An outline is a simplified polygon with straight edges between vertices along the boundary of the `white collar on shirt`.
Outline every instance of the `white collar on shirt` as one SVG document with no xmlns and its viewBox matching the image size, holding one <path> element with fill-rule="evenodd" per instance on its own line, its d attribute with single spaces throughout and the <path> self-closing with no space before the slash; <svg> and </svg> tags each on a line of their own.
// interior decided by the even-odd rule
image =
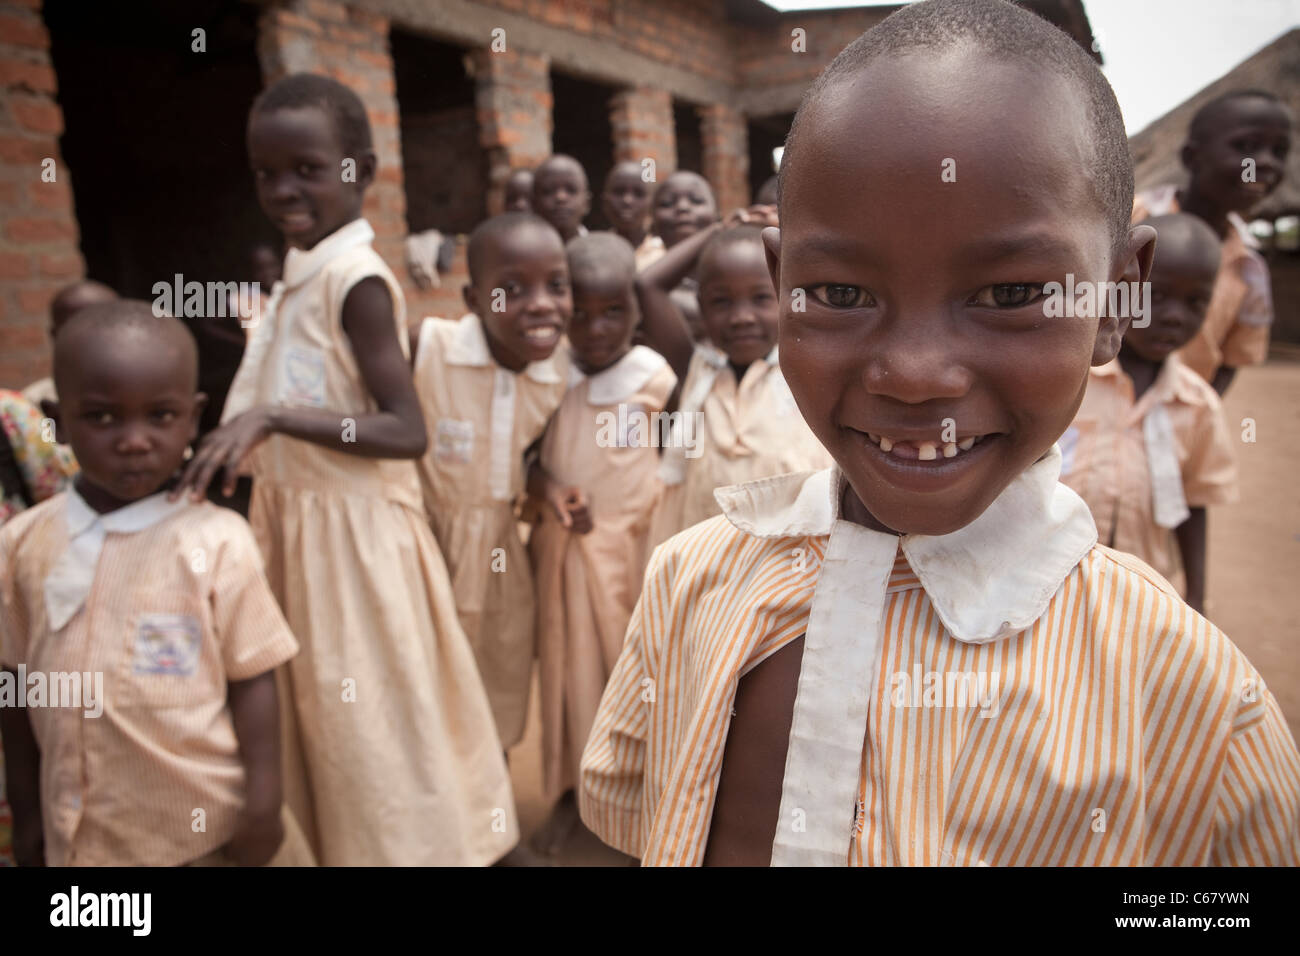
<svg viewBox="0 0 1300 956">
<path fill-rule="evenodd" d="M 107 514 L 101 514 L 92 509 L 72 487 L 67 490 L 64 505 L 67 546 L 47 577 L 44 586 L 47 614 L 51 629 L 56 631 L 63 627 L 82 607 L 93 583 L 96 567 L 107 533 L 131 534 L 149 528 L 187 506 L 190 502 L 183 497 L 173 502 L 168 500 L 165 492 L 154 494 Z"/>
<path fill-rule="evenodd" d="M 636 345 L 614 364 L 590 376 L 584 375 L 573 361 L 570 367 L 570 385 L 578 384 L 584 379 L 589 380 L 588 401 L 590 405 L 608 405 L 623 401 L 643 386 L 668 363 L 664 357 L 646 346 Z"/>
<path fill-rule="evenodd" d="M 282 280 L 286 288 L 295 288 L 304 284 L 332 259 L 353 247 L 371 244 L 375 234 L 370 224 L 363 218 L 358 218 L 343 226 L 319 242 L 310 250 L 289 249 L 285 258 Z"/>
<path fill-rule="evenodd" d="M 1096 526 L 1086 505 L 1073 491 L 1058 482 L 1061 460 L 1059 448 L 1054 445 L 1050 452 L 1014 480 L 979 517 L 964 527 L 943 536 L 903 535 L 902 549 L 949 633 L 965 643 L 985 643 L 1018 634 L 1039 618 L 1069 573 L 1097 542 Z M 717 489 L 714 494 L 728 519 L 740 530 L 757 537 L 829 535 L 834 523 L 841 520 L 840 507 L 845 480 L 837 466 L 820 472 L 785 475 Z"/>
<path fill-rule="evenodd" d="M 459 366 L 478 367 L 493 366 L 497 364 L 491 355 L 480 317 L 471 312 L 461 318 L 445 356 L 447 364 Z M 523 369 L 523 373 L 538 384 L 558 384 L 564 381 L 556 367 L 555 358 L 560 346 L 546 359 L 530 363 Z"/>
</svg>

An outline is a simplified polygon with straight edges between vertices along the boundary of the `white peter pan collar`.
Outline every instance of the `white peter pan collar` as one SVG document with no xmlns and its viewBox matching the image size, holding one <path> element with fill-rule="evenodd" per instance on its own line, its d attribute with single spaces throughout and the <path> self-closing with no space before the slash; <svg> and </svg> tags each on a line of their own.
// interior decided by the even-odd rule
<svg viewBox="0 0 1300 956">
<path fill-rule="evenodd" d="M 47 576 L 44 585 L 47 615 L 51 630 L 57 631 L 67 624 L 83 606 L 91 588 L 100 554 L 108 533 L 129 534 L 144 530 L 171 516 L 189 504 L 185 498 L 169 501 L 165 492 L 158 493 L 106 514 L 100 514 L 88 505 L 74 488 L 67 489 L 64 505 L 64 518 L 68 545 Z"/>
<path fill-rule="evenodd" d="M 331 260 L 342 253 L 356 246 L 369 245 L 376 235 L 367 220 L 359 218 L 337 229 L 309 250 L 289 249 L 284 260 L 282 281 L 288 290 L 304 284 Z"/>
<path fill-rule="evenodd" d="M 497 365 L 491 355 L 481 319 L 472 311 L 461 318 L 454 333 L 445 357 L 447 364 L 468 367 L 481 367 Z M 521 373 L 540 384 L 559 384 L 565 381 L 556 366 L 555 357 L 559 349 L 558 345 L 556 351 L 546 359 L 529 363 Z"/>
<path fill-rule="evenodd" d="M 1036 622 L 1069 573 L 1097 542 L 1097 531 L 1089 509 L 1078 495 L 1057 481 L 1062 457 L 1056 444 L 1050 452 L 1015 479 L 978 518 L 964 527 L 942 536 L 902 535 L 900 546 L 947 630 L 960 642 L 981 644 L 1012 636 Z M 838 521 L 845 479 L 837 466 L 819 472 L 785 475 L 717 489 L 714 494 L 728 520 L 739 529 L 758 538 L 829 535 Z M 867 534 L 897 540 L 895 536 L 862 528 Z"/>
<path fill-rule="evenodd" d="M 588 404 L 599 406 L 610 405 L 623 401 L 643 387 L 657 373 L 667 365 L 666 358 L 646 346 L 636 345 L 614 364 L 588 377 L 578 370 L 579 382 L 584 378 L 589 380 Z M 576 371 L 576 362 L 570 368 Z"/>
</svg>

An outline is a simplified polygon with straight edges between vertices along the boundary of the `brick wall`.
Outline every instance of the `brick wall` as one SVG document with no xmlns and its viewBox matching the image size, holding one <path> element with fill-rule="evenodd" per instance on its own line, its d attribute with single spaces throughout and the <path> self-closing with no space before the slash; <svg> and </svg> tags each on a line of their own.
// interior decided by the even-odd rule
<svg viewBox="0 0 1300 956">
<path fill-rule="evenodd" d="M 551 153 L 552 103 L 548 57 L 511 48 L 507 37 L 507 49 L 497 52 L 485 47 L 471 53 L 472 72 L 476 79 L 476 104 L 479 127 L 479 142 L 488 155 L 488 212 L 493 215 L 503 210 L 505 184 L 511 170 L 520 167 L 535 167 Z"/>
<path fill-rule="evenodd" d="M 738 207 L 748 206 L 751 198 L 748 181 L 749 162 L 747 129 L 744 116 L 733 108 L 722 104 L 710 104 L 699 108 L 703 166 L 702 173 L 714 188 L 719 212 L 724 215 Z"/>
<path fill-rule="evenodd" d="M 615 162 L 630 160 L 639 162 L 650 157 L 655 163 L 656 181 L 662 182 L 677 166 L 672 97 L 667 91 L 643 87 L 637 87 L 616 93 L 611 99 L 610 112 Z"/>
<path fill-rule="evenodd" d="M 58 289 L 84 275 L 84 262 L 79 250 L 69 173 L 60 156 L 58 140 L 64 120 L 56 99 L 56 79 L 49 55 L 50 39 L 41 18 L 39 0 L 0 0 L 0 138 L 0 387 L 19 388 L 50 372 L 47 334 L 49 302 Z M 42 181 L 43 162 L 52 159 L 54 182 Z"/>
</svg>

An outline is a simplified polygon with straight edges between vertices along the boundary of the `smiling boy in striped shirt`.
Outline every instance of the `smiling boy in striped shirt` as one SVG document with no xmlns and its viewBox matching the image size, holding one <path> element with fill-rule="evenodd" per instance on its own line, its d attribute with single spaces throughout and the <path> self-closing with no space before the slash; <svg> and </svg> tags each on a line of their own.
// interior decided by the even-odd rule
<svg viewBox="0 0 1300 956">
<path fill-rule="evenodd" d="M 848 47 L 811 88 L 790 132 L 782 167 L 780 227 L 763 235 L 781 303 L 780 362 L 803 416 L 838 464 L 826 472 L 781 476 L 718 490 L 724 514 L 686 530 L 658 549 L 582 759 L 582 819 L 607 842 L 649 864 L 967 865 L 1295 864 L 1300 858 L 1300 757 L 1275 701 L 1245 657 L 1142 562 L 1100 546 L 1087 506 L 1059 482 L 1058 439 L 1079 407 L 1090 369 L 1114 359 L 1129 316 L 1047 318 L 1042 288 L 1049 282 L 1142 282 L 1151 268 L 1155 230 L 1127 224 L 1134 183 L 1122 119 L 1111 89 L 1084 50 L 1033 14 L 999 0 L 934 0 L 905 7 Z"/>
</svg>

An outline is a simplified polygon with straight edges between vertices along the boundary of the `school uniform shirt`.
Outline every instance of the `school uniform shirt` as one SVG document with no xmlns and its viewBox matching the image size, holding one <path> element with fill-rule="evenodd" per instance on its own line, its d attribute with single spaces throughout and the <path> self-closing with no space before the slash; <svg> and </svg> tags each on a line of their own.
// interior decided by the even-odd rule
<svg viewBox="0 0 1300 956">
<path fill-rule="evenodd" d="M 634 266 L 637 273 L 641 272 L 658 260 L 665 254 L 666 248 L 661 237 L 654 234 L 648 234 L 634 251 Z"/>
<path fill-rule="evenodd" d="M 679 405 L 686 437 L 699 443 L 692 451 L 684 447 L 691 443 L 675 438 L 664 452 L 661 476 L 666 486 L 652 524 L 651 541 L 656 545 L 681 530 L 720 513 L 713 494 L 716 488 L 769 476 L 828 467 L 833 460 L 805 423 L 780 369 L 776 350 L 749 365 L 739 383 L 724 353 L 708 344 L 696 346 L 689 365 Z"/>
<path fill-rule="evenodd" d="M 1191 508 L 1233 503 L 1237 500 L 1237 475 L 1231 442 L 1219 398 L 1205 381 L 1173 355 L 1167 358 L 1154 383 L 1135 401 L 1133 384 L 1117 359 L 1091 370 L 1085 396 L 1073 422 L 1060 441 L 1063 458 L 1061 481 L 1077 492 L 1090 507 L 1103 544 L 1138 556 L 1169 581 L 1181 578 L 1181 561 L 1174 530 Z M 1169 425 L 1168 439 L 1153 431 L 1151 416 L 1164 416 Z M 1169 459 L 1169 480 L 1162 480 L 1161 454 Z M 1161 510 L 1171 513 L 1162 526 Z"/>
<path fill-rule="evenodd" d="M 1270 328 L 1274 315 L 1268 266 L 1244 220 L 1235 213 L 1228 213 L 1231 228 L 1222 242 L 1222 259 L 1203 325 L 1196 336 L 1177 353 L 1184 363 L 1207 381 L 1212 381 L 1219 368 L 1224 365 L 1235 368 L 1262 363 L 1267 358 Z M 1135 199 L 1133 221 L 1180 211 L 1175 186 L 1168 185 L 1139 194 Z"/>
<path fill-rule="evenodd" d="M 657 473 L 663 420 L 660 416 L 677 379 L 661 354 L 638 345 L 612 366 L 588 377 L 571 365 L 571 386 L 548 427 L 541 446 L 540 464 L 555 483 L 583 488 L 594 528 L 585 535 L 566 530 L 548 505 L 528 544 L 536 573 L 539 682 L 541 699 L 544 795 L 549 803 L 576 785 L 578 765 L 606 681 L 619 653 L 646 566 L 649 523 L 660 489 Z"/>
<path fill-rule="evenodd" d="M 468 643 L 457 620 L 447 570 L 423 514 L 416 464 L 408 460 L 366 458 L 278 434 L 257 446 L 252 457 L 254 479 L 250 519 L 267 564 L 269 582 L 303 648 L 282 677 L 290 707 L 284 708 L 286 796 L 325 865 L 483 865 L 502 857 L 519 839 L 510 782 Z M 260 404 L 332 409 L 346 438 L 351 417 L 376 411 L 341 322 L 343 303 L 356 282 L 378 275 L 393 297 L 394 333 L 406 352 L 404 297 L 394 276 L 370 245 L 374 234 L 366 220 L 354 220 L 307 251 L 289 250 L 282 278 L 249 345 L 227 402 L 224 421 Z"/>
<path fill-rule="evenodd" d="M 549 358 L 528 364 L 519 374 L 503 368 L 492 358 L 480 318 L 471 312 L 458 321 L 428 317 L 420 327 L 414 371 L 415 386 L 429 431 L 428 450 L 418 464 L 424 507 L 449 567 L 457 614 L 471 645 L 488 696 L 502 748 L 514 746 L 523 736 L 535 644 L 535 602 L 531 567 L 516 523 L 515 502 L 525 491 L 524 451 L 540 437 L 563 396 L 568 384 L 568 349 L 563 339 Z"/>
<path fill-rule="evenodd" d="M 1300 755 L 1274 698 L 1241 652 L 1137 559 L 1097 545 L 1087 505 L 1056 480 L 1060 459 L 1055 449 L 1012 482 L 978 519 L 947 536 L 890 535 L 847 522 L 839 513 L 845 482 L 838 470 L 758 480 L 718 492 L 725 515 L 696 526 L 657 549 L 582 761 L 581 818 L 606 842 L 648 864 L 698 865 L 703 859 L 739 677 L 802 634 L 804 641 L 772 858 L 773 865 L 1255 865 L 1300 863 Z"/>
<path fill-rule="evenodd" d="M 101 516 L 73 490 L 67 490 L 16 517 L 0 533 L 0 662 L 46 679 L 46 706 L 29 706 L 26 712 L 40 750 L 40 783 L 47 864 L 54 865 L 178 865 L 199 859 L 232 839 L 243 806 L 245 778 L 227 695 L 227 682 L 252 679 L 291 659 L 299 649 L 267 585 L 255 542 L 246 522 L 235 513 L 208 503 L 170 502 L 160 493 Z M 52 696 L 57 675 L 79 675 L 81 697 Z M 24 686 L 17 693 L 31 705 Z"/>
</svg>

